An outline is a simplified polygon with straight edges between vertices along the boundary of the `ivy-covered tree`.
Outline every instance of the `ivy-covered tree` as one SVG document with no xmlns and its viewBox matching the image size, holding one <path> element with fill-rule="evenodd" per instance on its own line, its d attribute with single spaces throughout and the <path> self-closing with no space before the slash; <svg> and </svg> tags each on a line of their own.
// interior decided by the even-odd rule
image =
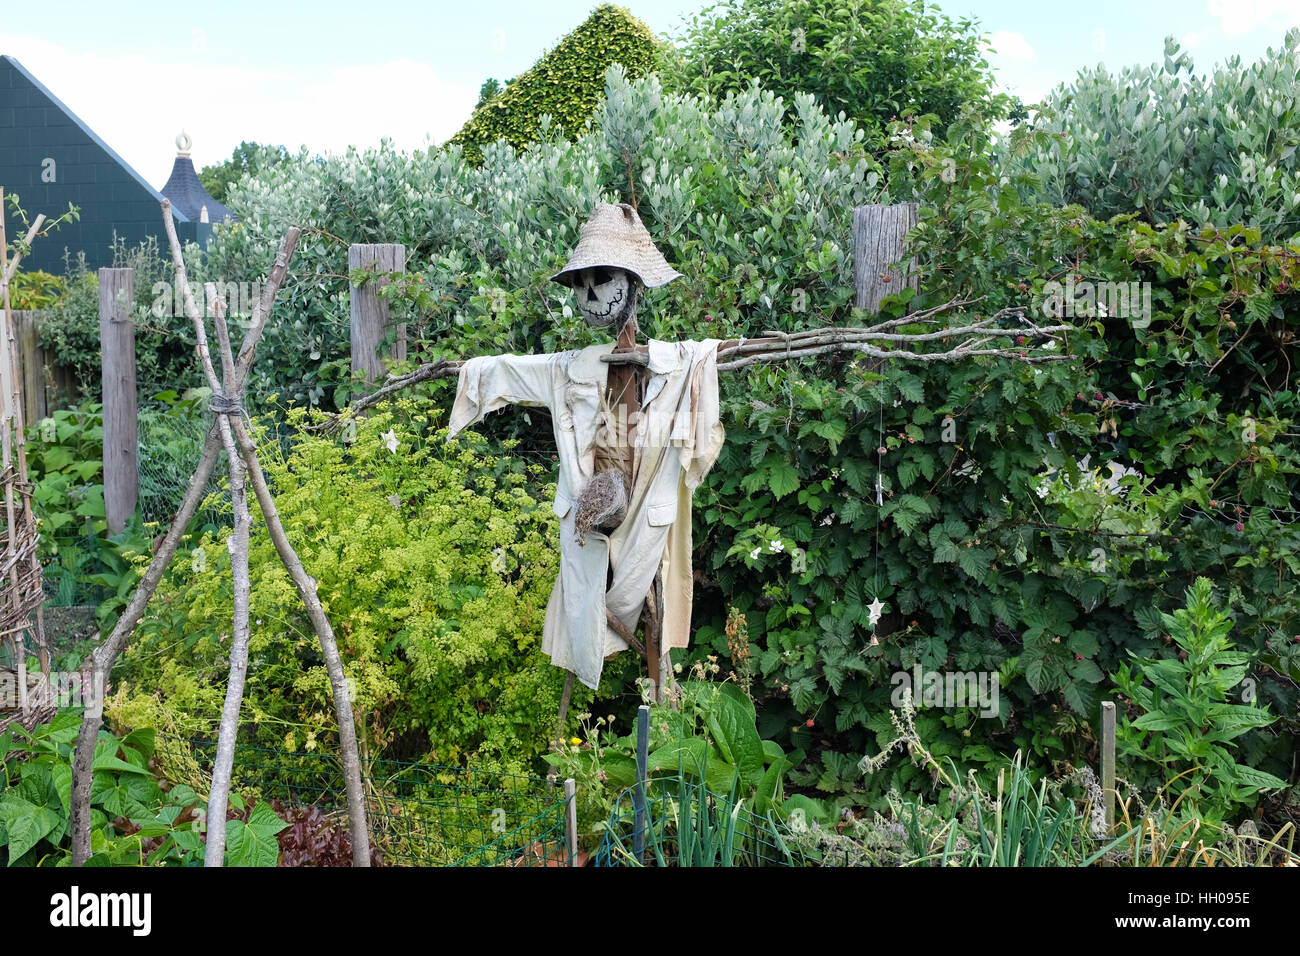
<svg viewBox="0 0 1300 956">
<path fill-rule="evenodd" d="M 481 86 L 478 99 L 475 105 L 476 110 L 487 102 L 494 98 L 501 92 L 502 86 L 501 82 L 494 78 L 488 78 Z"/>
<path fill-rule="evenodd" d="M 496 82 L 490 79 L 480 90 L 480 101 L 469 121 L 448 142 L 462 146 L 467 160 L 481 163 L 483 146 L 502 139 L 519 150 L 538 140 L 544 133 L 541 117 L 546 114 L 571 138 L 576 138 L 601 101 L 604 91 L 606 71 L 611 64 L 620 63 L 629 77 L 641 77 L 650 71 L 656 59 L 657 44 L 648 27 L 623 8 L 607 4 L 597 8 L 577 29 L 567 35 L 530 69 L 497 92 L 488 88 Z"/>
<path fill-rule="evenodd" d="M 710 7 L 692 19 L 675 47 L 663 51 L 660 71 L 667 89 L 721 98 L 756 82 L 790 102 L 797 92 L 812 93 L 832 116 L 841 112 L 861 125 L 876 146 L 883 144 L 885 124 L 908 113 L 937 115 L 939 133 L 966 108 L 978 105 L 984 113 L 1020 112 L 1018 102 L 993 93 L 993 78 L 975 22 L 964 18 L 955 22 L 921 0 L 734 0 Z"/>
</svg>

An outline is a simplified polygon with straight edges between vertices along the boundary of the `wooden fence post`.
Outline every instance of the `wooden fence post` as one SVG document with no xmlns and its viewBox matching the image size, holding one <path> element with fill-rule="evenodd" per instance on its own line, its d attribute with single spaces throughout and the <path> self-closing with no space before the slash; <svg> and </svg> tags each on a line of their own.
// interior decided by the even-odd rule
<svg viewBox="0 0 1300 956">
<path fill-rule="evenodd" d="M 1115 824 L 1116 808 L 1116 713 L 1114 701 L 1103 701 L 1101 705 L 1102 733 L 1101 750 L 1101 785 L 1103 792 L 1105 823 L 1107 830 L 1107 838 L 1113 836 Z"/>
<path fill-rule="evenodd" d="M 354 284 L 350 287 L 351 357 L 353 371 L 364 371 L 367 384 L 371 384 L 385 375 L 378 348 L 384 337 L 390 321 L 389 307 L 378 297 L 377 292 L 388 280 L 380 279 L 360 287 Z M 405 272 L 405 247 L 401 244 L 351 244 L 348 251 L 348 271 L 364 268 L 377 273 Z M 397 338 L 389 354 L 395 360 L 404 361 L 406 357 L 405 322 L 397 325 Z"/>
<path fill-rule="evenodd" d="M 572 867 L 577 866 L 578 852 L 577 818 L 576 813 L 576 782 L 574 778 L 567 778 L 564 782 L 565 810 L 566 848 L 567 866 Z"/>
<path fill-rule="evenodd" d="M 119 533 L 136 507 L 138 499 L 138 445 L 136 371 L 133 317 L 134 293 L 133 270 L 101 268 L 99 272 L 99 302 L 101 347 L 103 364 L 103 447 L 104 499 L 109 534 Z"/>
<path fill-rule="evenodd" d="M 918 203 L 905 203 L 894 205 L 865 205 L 854 208 L 853 229 L 856 306 L 873 314 L 879 311 L 880 302 L 885 296 L 898 293 L 908 287 L 918 289 L 919 278 L 914 259 L 900 266 L 905 253 L 904 238 L 918 221 Z"/>
<path fill-rule="evenodd" d="M 15 310 L 13 314 L 15 338 L 18 351 L 24 410 L 24 422 L 27 427 L 32 427 L 49 415 L 49 405 L 44 372 L 45 355 L 38 345 L 38 323 L 45 313 L 39 311 Z"/>
</svg>

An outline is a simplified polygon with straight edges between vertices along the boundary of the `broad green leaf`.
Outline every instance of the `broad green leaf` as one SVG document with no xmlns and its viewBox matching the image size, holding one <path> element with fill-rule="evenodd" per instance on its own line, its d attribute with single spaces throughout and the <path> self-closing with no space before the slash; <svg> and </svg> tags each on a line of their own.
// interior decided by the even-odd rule
<svg viewBox="0 0 1300 956">
<path fill-rule="evenodd" d="M 768 467 L 768 482 L 770 490 L 777 499 L 782 498 L 798 489 L 800 483 L 798 471 L 789 463 L 783 459 L 775 459 Z"/>
<path fill-rule="evenodd" d="M 61 821 L 59 816 L 47 807 L 32 804 L 11 790 L 0 799 L 0 818 L 8 835 L 9 865 L 13 864 L 44 838 L 59 828 Z"/>
<path fill-rule="evenodd" d="M 253 809 L 248 824 L 238 820 L 229 821 L 227 825 L 227 839 L 226 866 L 247 866 L 274 867 L 278 860 L 278 844 L 275 835 L 289 825 L 277 817 L 267 803 L 258 803 Z"/>
<path fill-rule="evenodd" d="M 1179 717 L 1158 712 L 1145 714 L 1133 721 L 1132 726 L 1137 729 L 1158 732 L 1178 730 L 1183 726 L 1183 722 Z"/>
<path fill-rule="evenodd" d="M 1252 790 L 1265 789 L 1281 789 L 1287 786 L 1286 781 L 1266 772 L 1238 764 L 1237 764 L 1228 771 L 1233 781 Z"/>
</svg>

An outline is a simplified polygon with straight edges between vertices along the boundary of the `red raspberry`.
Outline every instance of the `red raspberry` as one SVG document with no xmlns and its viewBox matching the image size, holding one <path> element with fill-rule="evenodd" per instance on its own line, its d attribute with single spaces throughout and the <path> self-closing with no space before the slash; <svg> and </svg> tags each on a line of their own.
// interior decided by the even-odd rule
<svg viewBox="0 0 1300 956">
<path fill-rule="evenodd" d="M 814 720 L 810 717 L 806 722 L 806 726 L 810 728 L 814 726 Z"/>
<path fill-rule="evenodd" d="M 1235 530 L 1239 532 L 1244 532 L 1244 524 L 1241 522 L 1237 522 L 1235 526 Z"/>
</svg>

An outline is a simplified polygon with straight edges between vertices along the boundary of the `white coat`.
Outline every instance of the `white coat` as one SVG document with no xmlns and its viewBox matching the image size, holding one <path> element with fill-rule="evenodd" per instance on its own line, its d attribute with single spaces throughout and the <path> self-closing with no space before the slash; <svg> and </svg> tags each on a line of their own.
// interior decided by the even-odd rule
<svg viewBox="0 0 1300 956">
<path fill-rule="evenodd" d="M 509 403 L 549 408 L 560 462 L 554 511 L 561 519 L 561 568 L 547 606 L 542 648 L 555 665 L 571 671 L 589 688 L 597 687 L 605 657 L 628 646 L 607 624 L 606 608 L 630 630 L 634 630 L 656 571 L 663 567 L 664 601 L 663 641 L 667 647 L 686 647 L 689 642 L 692 593 L 691 554 L 691 496 L 716 459 L 725 438 L 720 419 L 716 355 L 718 339 L 697 342 L 649 341 L 648 376 L 635 436 L 636 476 L 625 520 L 609 535 L 593 530 L 579 539 L 574 525 L 575 501 L 594 470 L 595 448 L 609 366 L 598 357 L 613 351 L 613 343 L 553 354 L 484 356 L 470 359 L 462 366 L 450 423 L 450 437 Z M 605 587 L 611 567 L 613 581 Z"/>
</svg>

